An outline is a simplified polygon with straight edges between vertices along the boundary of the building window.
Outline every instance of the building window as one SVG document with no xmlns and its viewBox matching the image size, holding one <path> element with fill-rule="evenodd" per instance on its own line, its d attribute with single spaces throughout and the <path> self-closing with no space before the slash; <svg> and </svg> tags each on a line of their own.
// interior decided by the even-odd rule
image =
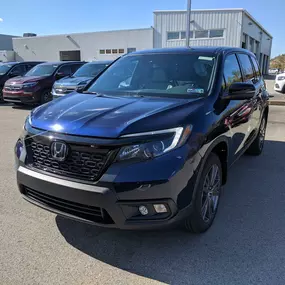
<svg viewBox="0 0 285 285">
<path fill-rule="evenodd" d="M 210 38 L 218 38 L 223 37 L 224 33 L 224 30 L 210 30 L 209 35 Z"/>
<path fill-rule="evenodd" d="M 111 49 L 106 49 L 106 54 L 111 54 Z"/>
<path fill-rule="evenodd" d="M 117 54 L 118 52 L 118 50 L 116 49 L 112 49 L 112 54 Z"/>
<path fill-rule="evenodd" d="M 101 54 L 105 54 L 105 50 L 103 49 L 102 49 L 98 52 Z"/>
<path fill-rule="evenodd" d="M 174 40 L 179 39 L 180 35 L 180 32 L 168 32 L 167 35 L 167 40 Z"/>
<path fill-rule="evenodd" d="M 195 31 L 195 38 L 208 38 L 208 30 L 204 30 L 202 31 Z"/>
<path fill-rule="evenodd" d="M 184 31 L 183 30 L 180 34 L 181 39 L 186 39 L 186 32 Z M 193 38 L 193 31 L 190 31 L 190 38 Z"/>
<path fill-rule="evenodd" d="M 119 53 L 121 54 L 125 52 L 124 49 L 119 49 Z"/>
<path fill-rule="evenodd" d="M 127 48 L 127 53 L 135 52 L 136 50 L 136 48 Z"/>
</svg>

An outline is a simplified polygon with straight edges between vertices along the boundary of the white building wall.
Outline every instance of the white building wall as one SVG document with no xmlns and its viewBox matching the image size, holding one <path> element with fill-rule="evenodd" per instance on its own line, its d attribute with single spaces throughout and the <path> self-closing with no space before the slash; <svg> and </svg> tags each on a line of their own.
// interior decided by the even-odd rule
<svg viewBox="0 0 285 285">
<path fill-rule="evenodd" d="M 16 37 L 15 36 L 9 35 L 0 34 L 0 50 L 13 50 L 12 38 Z"/>
<path fill-rule="evenodd" d="M 0 50 L 0 62 L 4 62 L 13 61 L 15 60 L 15 55 L 14 51 L 9 50 L 9 51 L 4 50 Z"/>
<path fill-rule="evenodd" d="M 195 10 L 191 12 L 191 18 L 190 27 L 191 31 L 215 29 L 224 29 L 224 34 L 223 38 L 194 39 L 190 39 L 190 46 L 225 46 L 240 47 L 241 43 L 242 11 L 241 9 L 231 10 Z M 167 40 L 167 32 L 186 31 L 186 19 L 187 15 L 186 11 L 156 11 L 154 14 L 154 47 L 158 48 L 163 47 L 185 46 L 186 42 L 185 40 Z"/>
<path fill-rule="evenodd" d="M 72 34 L 36 37 L 19 38 L 13 39 L 13 45 L 16 56 L 16 60 L 22 61 L 25 60 L 36 60 L 53 61 L 60 60 L 60 51 L 66 51 L 81 50 L 81 60 L 89 61 L 94 60 L 112 60 L 123 54 L 107 54 L 103 55 L 99 53 L 100 49 L 124 49 L 125 53 L 127 52 L 127 48 L 136 48 L 136 50 L 149 49 L 153 48 L 153 28 L 147 28 L 145 29 L 125 30 L 102 32 Z"/>
</svg>

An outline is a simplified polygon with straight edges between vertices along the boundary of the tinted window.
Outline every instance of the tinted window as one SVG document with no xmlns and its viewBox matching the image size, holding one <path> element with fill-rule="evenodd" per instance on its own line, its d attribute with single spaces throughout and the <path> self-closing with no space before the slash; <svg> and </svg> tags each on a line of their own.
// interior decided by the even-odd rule
<svg viewBox="0 0 285 285">
<path fill-rule="evenodd" d="M 186 39 L 186 32 L 181 32 L 181 39 Z M 193 38 L 193 31 L 190 31 L 190 38 Z"/>
<path fill-rule="evenodd" d="M 251 57 L 254 67 L 257 81 L 259 81 L 261 76 L 260 70 L 256 59 L 253 57 Z"/>
<path fill-rule="evenodd" d="M 242 80 L 241 71 L 235 54 L 226 57 L 224 64 L 224 75 L 226 82 L 227 87 L 229 87 L 232 83 L 237 82 L 241 82 Z"/>
<path fill-rule="evenodd" d="M 248 55 L 244 54 L 238 54 L 239 59 L 244 73 L 244 79 L 245 81 L 249 81 L 254 79 L 254 75 L 253 68 Z"/>
<path fill-rule="evenodd" d="M 27 63 L 26 68 L 27 71 L 34 67 L 36 64 L 28 64 Z"/>
<path fill-rule="evenodd" d="M 73 75 L 75 77 L 94 77 L 100 72 L 108 66 L 108 64 L 101 64 L 89 63 L 84 65 L 76 71 Z"/>
<path fill-rule="evenodd" d="M 203 30 L 205 31 L 195 31 L 195 38 L 208 38 L 208 30 Z"/>
<path fill-rule="evenodd" d="M 209 36 L 210 38 L 214 38 L 223 37 L 224 31 L 225 30 L 210 30 Z"/>
<path fill-rule="evenodd" d="M 72 65 L 71 66 L 71 73 L 73 73 L 77 71 L 82 65 L 83 64 L 74 64 Z"/>
<path fill-rule="evenodd" d="M 37 65 L 34 67 L 24 75 L 27 76 L 48 76 L 52 75 L 54 71 L 58 68 L 58 65 L 54 64 L 47 64 L 41 65 Z"/>
<path fill-rule="evenodd" d="M 179 32 L 168 32 L 167 35 L 167 40 L 170 40 L 179 39 Z"/>
<path fill-rule="evenodd" d="M 18 65 L 14 67 L 13 67 L 10 72 L 14 74 L 21 75 L 25 74 L 26 73 L 26 69 L 25 65 Z"/>
<path fill-rule="evenodd" d="M 58 71 L 58 73 L 62 73 L 63 75 L 67 76 L 71 74 L 71 66 L 69 65 L 63 65 L 65 66 L 61 66 Z"/>
<path fill-rule="evenodd" d="M 3 75 L 9 71 L 13 65 L 9 64 L 0 64 L 0 75 Z"/>
<path fill-rule="evenodd" d="M 141 94 L 149 96 L 169 96 L 175 97 L 203 96 L 208 90 L 212 77 L 212 72 L 215 62 L 215 56 L 211 54 L 198 54 L 150 54 L 136 55 L 123 57 L 111 65 L 94 83 L 89 89 L 90 92 L 95 92 L 107 94 L 137 95 Z"/>
</svg>

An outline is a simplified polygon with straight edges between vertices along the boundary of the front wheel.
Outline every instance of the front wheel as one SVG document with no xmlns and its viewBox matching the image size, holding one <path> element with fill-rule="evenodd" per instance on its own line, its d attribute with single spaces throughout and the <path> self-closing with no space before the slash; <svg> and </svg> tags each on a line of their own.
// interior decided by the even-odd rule
<svg viewBox="0 0 285 285">
<path fill-rule="evenodd" d="M 193 211 L 189 217 L 185 221 L 185 229 L 193 233 L 200 233 L 204 232 L 209 229 L 213 222 L 215 218 L 217 211 L 221 192 L 222 180 L 222 170 L 221 163 L 219 157 L 215 153 L 211 153 L 208 158 L 206 162 L 198 183 L 197 190 L 193 203 Z"/>
<path fill-rule="evenodd" d="M 263 116 L 260 126 L 259 131 L 257 136 L 253 142 L 248 149 L 246 153 L 248 154 L 257 156 L 261 154 L 263 150 L 265 140 L 265 136 L 266 132 L 267 121 L 265 116 Z"/>
<path fill-rule="evenodd" d="M 41 98 L 40 103 L 43 104 L 44 104 L 52 100 L 52 96 L 50 90 L 46 89 L 46 91 L 45 89 L 41 95 Z"/>
</svg>

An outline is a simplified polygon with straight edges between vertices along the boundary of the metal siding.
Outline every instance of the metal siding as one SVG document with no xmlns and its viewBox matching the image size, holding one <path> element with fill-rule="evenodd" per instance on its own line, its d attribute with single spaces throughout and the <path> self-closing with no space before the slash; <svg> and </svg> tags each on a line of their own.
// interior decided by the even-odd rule
<svg viewBox="0 0 285 285">
<path fill-rule="evenodd" d="M 224 36 L 223 38 L 215 39 L 191 39 L 190 44 L 194 46 L 202 45 L 205 46 L 216 46 L 220 45 L 227 46 L 240 47 L 241 39 L 241 33 L 242 11 L 236 10 L 238 11 L 193 11 L 191 14 L 191 21 L 195 21 L 189 25 L 192 30 L 215 29 L 225 29 Z M 176 12 L 156 12 L 154 15 L 154 47 L 168 47 L 181 46 L 185 45 L 185 40 L 167 41 L 167 32 L 172 31 L 186 31 L 186 11 L 178 11 Z"/>
<path fill-rule="evenodd" d="M 10 35 L 6 35 L 0 34 L 0 50 L 13 50 L 12 40 L 15 36 Z"/>
<path fill-rule="evenodd" d="M 138 50 L 153 48 L 153 28 L 146 28 L 148 29 L 125 30 L 102 32 L 86 33 L 62 35 L 13 39 L 13 45 L 16 55 L 16 59 L 20 61 L 25 60 L 39 60 L 52 61 L 59 60 L 60 51 L 65 51 L 80 50 L 81 54 L 81 60 L 89 61 L 94 60 L 113 60 L 122 54 L 99 54 L 99 49 L 117 49 L 124 48 L 125 52 L 127 52 L 127 48 L 135 48 Z"/>
</svg>

